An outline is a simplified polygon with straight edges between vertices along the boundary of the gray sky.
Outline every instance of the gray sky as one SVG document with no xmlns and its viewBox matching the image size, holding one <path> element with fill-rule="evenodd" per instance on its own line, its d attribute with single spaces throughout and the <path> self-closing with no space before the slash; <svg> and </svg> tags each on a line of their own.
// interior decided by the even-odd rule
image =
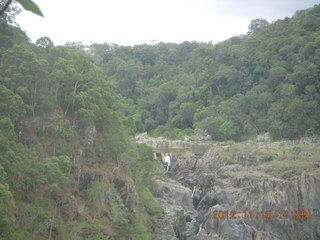
<svg viewBox="0 0 320 240">
<path fill-rule="evenodd" d="M 251 19 L 264 18 L 270 22 L 287 17 L 292 17 L 295 12 L 319 4 L 319 0 L 89 0 L 34 0 L 40 7 L 45 17 L 41 18 L 24 10 L 17 18 L 17 22 L 34 42 L 40 37 L 49 36 L 56 46 L 69 42 L 82 42 L 89 45 L 93 43 L 115 43 L 119 45 L 132 45 L 161 42 L 175 42 L 192 41 L 207 42 L 211 41 L 215 43 L 237 35 L 246 34 Z"/>
</svg>

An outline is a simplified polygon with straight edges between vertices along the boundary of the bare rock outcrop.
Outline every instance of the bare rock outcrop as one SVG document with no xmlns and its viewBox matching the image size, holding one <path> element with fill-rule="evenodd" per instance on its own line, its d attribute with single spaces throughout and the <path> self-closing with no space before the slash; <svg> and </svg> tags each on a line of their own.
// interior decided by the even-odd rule
<svg viewBox="0 0 320 240">
<path fill-rule="evenodd" d="M 250 172 L 242 164 L 228 164 L 211 151 L 203 155 L 199 155 L 191 153 L 182 154 L 174 161 L 169 173 L 172 178 L 177 181 L 163 184 L 164 197 L 162 202 L 170 213 L 167 220 L 167 225 L 171 230 L 171 235 L 167 234 L 163 239 L 197 239 L 236 240 L 240 239 L 247 240 L 315 240 L 320 239 L 320 175 L 307 171 L 284 178 L 270 174 L 266 171 L 261 171 L 268 165 L 258 165 Z M 228 212 L 228 219 L 226 216 L 214 219 L 214 211 Z M 190 199 L 194 205 L 190 209 Z M 232 213 L 236 219 L 230 219 Z M 180 189 L 179 184 L 185 187 Z"/>
</svg>

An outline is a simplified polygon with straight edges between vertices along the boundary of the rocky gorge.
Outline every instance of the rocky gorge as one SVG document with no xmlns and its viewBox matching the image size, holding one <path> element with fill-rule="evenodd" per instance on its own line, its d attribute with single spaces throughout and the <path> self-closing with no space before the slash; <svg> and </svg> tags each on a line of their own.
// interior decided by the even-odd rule
<svg viewBox="0 0 320 240">
<path fill-rule="evenodd" d="M 318 151 L 320 144 L 319 140 L 311 138 L 291 141 L 272 142 L 268 139 L 258 138 L 254 141 L 249 141 L 242 143 L 227 142 L 223 143 L 212 142 L 205 153 L 195 153 L 191 151 L 182 152 L 173 154 L 167 179 L 157 179 L 160 189 L 157 199 L 164 208 L 165 214 L 163 221 L 159 225 L 156 239 L 167 240 L 204 240 L 208 239 L 223 240 L 315 240 L 320 239 L 320 160 Z M 157 141 L 153 141 L 155 147 Z"/>
</svg>

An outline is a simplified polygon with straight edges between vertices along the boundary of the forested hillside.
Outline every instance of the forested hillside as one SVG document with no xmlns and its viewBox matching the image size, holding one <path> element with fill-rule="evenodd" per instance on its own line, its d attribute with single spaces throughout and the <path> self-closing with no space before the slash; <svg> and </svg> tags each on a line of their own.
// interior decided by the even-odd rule
<svg viewBox="0 0 320 240">
<path fill-rule="evenodd" d="M 128 47 L 106 44 L 91 46 L 91 53 L 94 57 L 96 62 L 116 84 L 121 94 L 125 97 L 135 106 L 131 116 L 135 124 L 137 132 L 152 131 L 156 135 L 164 135 L 175 138 L 193 132 L 189 130 L 196 127 L 207 130 L 214 140 L 243 140 L 253 135 L 269 131 L 275 139 L 293 139 L 308 135 L 318 134 L 320 129 L 320 97 L 319 93 L 320 89 L 320 5 L 313 8 L 296 12 L 293 18 L 288 18 L 271 23 L 261 19 L 253 20 L 250 25 L 248 34 L 231 38 L 223 42 L 213 45 L 209 43 L 185 42 L 181 44 L 161 43 L 153 46 L 147 45 Z"/>
<path fill-rule="evenodd" d="M 313 8 L 297 12 L 294 17 L 269 23 L 262 19 L 253 20 L 246 35 L 233 37 L 219 44 L 190 42 L 178 44 L 166 43 L 128 47 L 112 44 L 94 44 L 89 47 L 74 43 L 56 47 L 48 37 L 41 38 L 33 45 L 24 32 L 14 24 L 15 8 L 8 11 L 0 17 L 0 240 L 29 239 L 86 240 L 129 239 L 152 239 L 159 219 L 163 216 L 163 210 L 153 197 L 160 193 L 154 177 L 163 175 L 164 171 L 152 158 L 152 148 L 133 143 L 133 134 L 147 131 L 156 136 L 162 135 L 172 138 L 178 138 L 192 134 L 194 128 L 202 128 L 210 134 L 213 140 L 243 140 L 260 133 L 269 132 L 274 139 L 295 139 L 303 136 L 320 135 L 320 4 Z"/>
<path fill-rule="evenodd" d="M 26 35 L 19 28 L 8 24 L 14 20 L 14 10 L 1 17 L 0 24 L 0 239 L 7 240 L 30 239 L 75 239 L 105 240 L 110 239 L 150 239 L 158 219 L 162 214 L 162 209 L 153 199 L 151 191 L 156 192 L 156 186 L 152 178 L 158 171 L 158 166 L 152 160 L 151 148 L 132 144 L 128 134 L 132 132 L 127 115 L 129 107 L 116 91 L 114 86 L 86 53 L 71 46 L 54 47 L 50 39 L 45 37 L 38 40 L 36 44 L 29 43 Z"/>
</svg>

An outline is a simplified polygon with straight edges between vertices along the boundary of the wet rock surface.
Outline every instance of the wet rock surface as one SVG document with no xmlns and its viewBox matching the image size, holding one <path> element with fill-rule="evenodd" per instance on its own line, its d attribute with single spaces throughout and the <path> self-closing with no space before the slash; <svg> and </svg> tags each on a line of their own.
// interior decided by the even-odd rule
<svg viewBox="0 0 320 240">
<path fill-rule="evenodd" d="M 156 239 L 171 240 L 204 240 L 208 239 L 225 240 L 303 240 L 315 240 L 320 239 L 320 179 L 319 174 L 304 172 L 300 174 L 293 174 L 285 178 L 271 175 L 262 170 L 268 165 L 256 166 L 253 171 L 247 171 L 246 166 L 239 164 L 228 164 L 213 152 L 210 151 L 202 155 L 190 153 L 181 154 L 172 160 L 172 164 L 168 173 L 171 177 L 167 180 L 158 180 L 163 192 L 158 199 L 165 209 L 165 217 L 159 231 Z M 303 211 L 309 212 L 306 218 Z M 214 220 L 215 213 L 220 213 Z"/>
</svg>

